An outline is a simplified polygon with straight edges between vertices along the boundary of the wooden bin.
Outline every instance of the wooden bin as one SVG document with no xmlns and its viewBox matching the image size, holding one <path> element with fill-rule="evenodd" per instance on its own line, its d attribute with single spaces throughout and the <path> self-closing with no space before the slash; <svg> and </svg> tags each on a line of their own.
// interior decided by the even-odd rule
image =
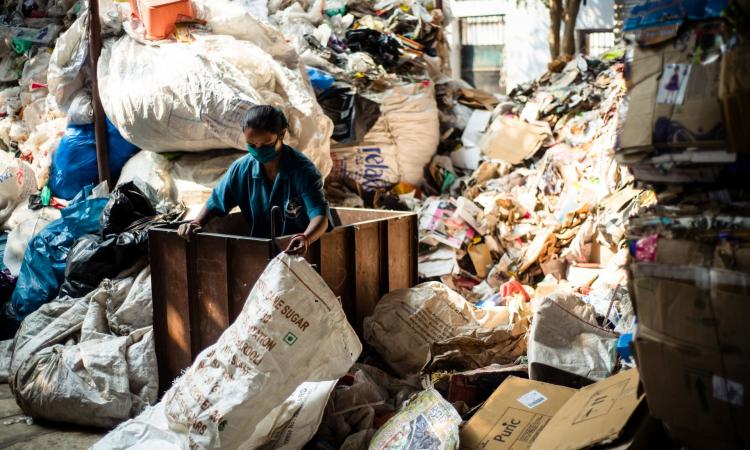
<svg viewBox="0 0 750 450">
<path fill-rule="evenodd" d="M 272 240 L 244 237 L 249 231 L 242 214 L 236 213 L 213 222 L 188 243 L 177 235 L 175 227 L 156 227 L 149 232 L 149 240 L 154 312 L 154 331 L 161 391 L 166 390 L 183 369 L 189 366 L 201 350 L 214 343 L 240 312 L 253 285 L 277 251 Z M 363 318 L 371 314 L 377 301 L 390 290 L 414 286 L 417 281 L 417 214 L 391 211 L 338 208 L 333 211 L 341 223 L 311 247 L 306 258 L 313 264 L 334 293 L 341 298 L 343 307 L 350 322 L 361 338 Z"/>
</svg>

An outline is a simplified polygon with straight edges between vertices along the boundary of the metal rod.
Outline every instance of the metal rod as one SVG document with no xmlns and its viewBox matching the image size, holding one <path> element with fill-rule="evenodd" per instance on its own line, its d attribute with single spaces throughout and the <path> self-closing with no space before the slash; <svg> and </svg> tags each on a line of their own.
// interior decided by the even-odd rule
<svg viewBox="0 0 750 450">
<path fill-rule="evenodd" d="M 101 101 L 98 88 L 97 67 L 102 45 L 101 38 L 101 32 L 98 0 L 89 0 L 89 50 L 91 74 L 93 112 L 98 173 L 100 182 L 106 181 L 109 189 L 113 187 L 110 173 L 109 160 L 108 137 L 107 131 L 106 116 Z"/>
</svg>

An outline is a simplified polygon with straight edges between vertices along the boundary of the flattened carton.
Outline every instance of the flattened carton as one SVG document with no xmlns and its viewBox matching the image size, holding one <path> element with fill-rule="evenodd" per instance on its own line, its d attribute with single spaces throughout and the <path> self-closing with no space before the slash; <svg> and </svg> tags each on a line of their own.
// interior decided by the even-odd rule
<svg viewBox="0 0 750 450">
<path fill-rule="evenodd" d="M 510 376 L 500 386 L 462 429 L 460 434 L 462 450 L 485 450 L 528 449 L 557 412 L 576 393 L 576 389 Z"/>
<path fill-rule="evenodd" d="M 532 444 L 531 450 L 575 450 L 594 447 L 599 448 L 612 448 L 603 446 L 612 444 L 616 448 L 635 448 L 639 445 L 633 443 L 637 436 L 648 438 L 639 432 L 642 416 L 637 411 L 644 401 L 645 396 L 639 392 L 639 375 L 637 370 L 628 370 L 583 388 L 576 392 L 555 415 Z"/>
</svg>

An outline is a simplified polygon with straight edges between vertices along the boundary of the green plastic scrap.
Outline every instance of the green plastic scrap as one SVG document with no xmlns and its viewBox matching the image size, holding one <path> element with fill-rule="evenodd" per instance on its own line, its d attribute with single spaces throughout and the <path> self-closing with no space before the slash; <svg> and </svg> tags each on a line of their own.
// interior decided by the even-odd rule
<svg viewBox="0 0 750 450">
<path fill-rule="evenodd" d="M 42 205 L 47 206 L 51 205 L 50 204 L 51 199 L 52 195 L 50 188 L 46 185 L 42 188 L 41 195 L 40 194 Z"/>
<path fill-rule="evenodd" d="M 11 47 L 17 54 L 21 55 L 27 52 L 32 46 L 31 42 L 23 39 L 17 38 L 11 38 Z"/>
</svg>

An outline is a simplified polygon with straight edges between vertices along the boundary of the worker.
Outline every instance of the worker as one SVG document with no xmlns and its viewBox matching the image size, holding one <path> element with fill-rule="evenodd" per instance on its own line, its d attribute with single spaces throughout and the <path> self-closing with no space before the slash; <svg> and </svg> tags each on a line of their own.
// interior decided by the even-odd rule
<svg viewBox="0 0 750 450">
<path fill-rule="evenodd" d="M 212 193 L 208 201 L 194 220 L 183 224 L 178 229 L 178 234 L 188 240 L 213 218 L 227 215 L 235 206 L 239 207 L 250 227 L 250 237 L 270 238 L 276 235 L 293 235 L 285 252 L 300 255 L 306 253 L 309 247 L 325 233 L 329 225 L 328 215 L 329 207 L 324 195 L 321 174 L 310 160 L 300 152 L 282 142 L 288 127 L 287 119 L 280 109 L 267 105 L 259 105 L 251 108 L 244 117 L 243 131 L 249 154 L 234 162 Z M 272 230 L 271 214 L 273 206 L 278 206 L 283 217 L 276 217 L 278 230 Z"/>
</svg>

